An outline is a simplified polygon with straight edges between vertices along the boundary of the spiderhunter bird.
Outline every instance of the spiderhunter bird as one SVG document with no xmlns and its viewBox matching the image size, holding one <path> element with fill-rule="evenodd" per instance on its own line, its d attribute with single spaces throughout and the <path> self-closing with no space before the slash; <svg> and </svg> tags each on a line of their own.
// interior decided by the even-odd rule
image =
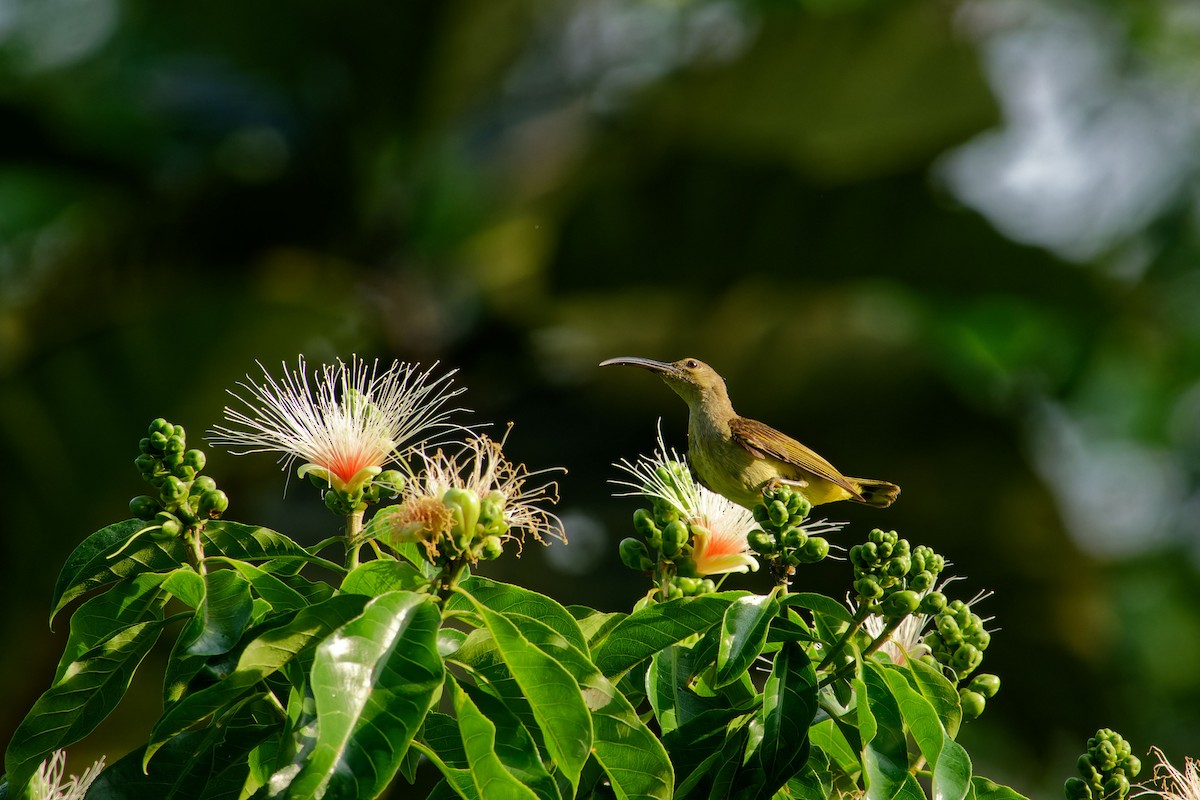
<svg viewBox="0 0 1200 800">
<path fill-rule="evenodd" d="M 599 366 L 620 365 L 640 367 L 656 373 L 689 405 L 688 461 L 699 482 L 707 488 L 750 510 L 763 499 L 763 491 L 782 483 L 794 487 L 814 505 L 843 500 L 849 500 L 880 508 L 889 506 L 901 492 L 897 485 L 881 480 L 846 477 L 822 457 L 801 443 L 761 422 L 740 416 L 733 410 L 724 379 L 712 368 L 694 357 L 672 362 L 660 362 L 635 356 L 606 359 Z"/>
</svg>

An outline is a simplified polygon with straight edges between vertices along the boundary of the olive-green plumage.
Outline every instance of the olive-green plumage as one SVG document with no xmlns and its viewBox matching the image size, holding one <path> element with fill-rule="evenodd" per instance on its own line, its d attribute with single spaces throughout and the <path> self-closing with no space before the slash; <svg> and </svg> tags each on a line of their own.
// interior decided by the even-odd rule
<svg viewBox="0 0 1200 800">
<path fill-rule="evenodd" d="M 656 372 L 689 405 L 688 460 L 699 481 L 709 489 L 749 509 L 761 501 L 763 490 L 774 483 L 784 483 L 797 488 L 814 505 L 842 500 L 849 500 L 881 508 L 890 505 L 900 493 L 899 487 L 886 481 L 846 477 L 823 458 L 801 443 L 760 422 L 737 415 L 731 404 L 724 380 L 715 370 L 697 359 L 687 358 L 674 362 L 662 362 L 633 357 L 620 357 L 601 362 L 601 366 L 620 365 L 636 366 Z"/>
</svg>

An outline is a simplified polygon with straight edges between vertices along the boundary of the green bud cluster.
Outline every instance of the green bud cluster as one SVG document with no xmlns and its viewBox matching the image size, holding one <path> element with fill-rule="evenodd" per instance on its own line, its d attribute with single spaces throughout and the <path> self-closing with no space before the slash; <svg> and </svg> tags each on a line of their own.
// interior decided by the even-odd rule
<svg viewBox="0 0 1200 800">
<path fill-rule="evenodd" d="M 619 546 L 620 559 L 630 569 L 647 573 L 653 571 L 659 562 L 672 562 L 677 572 L 684 575 L 695 574 L 691 559 L 691 544 L 694 528 L 673 504 L 658 496 L 653 496 L 651 507 L 635 510 L 633 517 L 633 527 L 638 537 L 623 538 Z M 688 479 L 685 465 L 674 460 L 656 468 L 657 477 L 665 486 L 671 486 Z M 681 589 L 679 596 L 701 592 L 686 592 Z"/>
<path fill-rule="evenodd" d="M 815 563 L 824 559 L 829 553 L 829 542 L 821 536 L 809 535 L 804 529 L 804 523 L 811 510 L 811 503 L 799 492 L 787 485 L 778 485 L 764 491 L 762 502 L 755 505 L 752 511 L 755 520 L 760 527 L 747 535 L 750 548 L 769 562 L 773 574 L 791 576 L 798 565 Z"/>
<path fill-rule="evenodd" d="M 971 718 L 978 718 L 984 711 L 987 700 L 995 696 L 1000 687 L 1000 680 L 998 676 L 993 674 L 982 673 L 973 677 L 969 685 L 959 690 L 960 700 L 964 713 Z"/>
<path fill-rule="evenodd" d="M 377 475 L 363 486 L 353 491 L 345 491 L 329 486 L 326 478 L 316 472 L 307 473 L 309 480 L 317 487 L 324 490 L 324 502 L 329 509 L 340 516 L 347 516 L 356 511 L 364 510 L 367 505 L 397 498 L 403 490 L 405 483 L 404 474 L 398 470 L 386 470 Z"/>
<path fill-rule="evenodd" d="M 137 518 L 158 523 L 166 536 L 177 536 L 209 519 L 218 517 L 228 508 L 228 498 L 211 477 L 200 475 L 206 463 L 205 453 L 197 449 L 187 449 L 185 429 L 159 417 L 150 424 L 147 436 L 139 441 L 140 455 L 134 460 L 144 480 L 157 492 L 157 496 L 145 495 L 132 498 L 129 509 Z"/>
<path fill-rule="evenodd" d="M 1074 777 L 1067 780 L 1064 786 L 1064 792 L 1067 800 L 1120 800 L 1128 794 L 1131 786 L 1130 781 L 1140 772 L 1141 766 L 1140 760 L 1132 754 L 1130 746 L 1124 738 L 1109 728 L 1097 730 L 1096 735 L 1087 741 L 1087 751 L 1078 759 L 1077 766 L 1082 777 Z"/>
<path fill-rule="evenodd" d="M 959 680 L 963 680 L 981 664 L 984 652 L 990 643 L 990 635 L 986 630 L 982 619 L 971 611 L 970 606 L 956 599 L 947 605 L 934 616 L 934 630 L 925 636 L 924 641 L 930 648 L 933 658 L 939 663 L 951 669 Z M 976 687 L 968 690 L 983 695 Z"/>
<path fill-rule="evenodd" d="M 716 591 L 716 584 L 712 579 L 681 576 L 676 575 L 667 582 L 667 599 L 674 599 L 682 597 L 688 597 L 711 593 Z"/>
<path fill-rule="evenodd" d="M 944 558 L 923 544 L 914 548 L 894 531 L 871 530 L 867 542 L 852 547 L 848 554 L 854 570 L 854 589 L 861 605 L 873 605 L 887 620 L 898 620 L 914 612 L 930 615 L 940 613 L 946 606 L 946 598 L 942 593 L 933 589 L 937 577 L 945 567 Z"/>
</svg>

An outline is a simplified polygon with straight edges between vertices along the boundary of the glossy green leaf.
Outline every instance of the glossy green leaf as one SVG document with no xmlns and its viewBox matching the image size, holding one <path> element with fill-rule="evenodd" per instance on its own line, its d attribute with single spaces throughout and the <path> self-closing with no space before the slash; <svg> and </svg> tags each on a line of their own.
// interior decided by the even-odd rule
<svg viewBox="0 0 1200 800">
<path fill-rule="evenodd" d="M 255 595 L 268 603 L 273 613 L 285 613 L 291 611 L 297 611 L 311 604 L 311 600 L 291 585 L 287 580 L 256 565 L 238 560 L 230 560 L 229 565 L 248 581 Z M 305 579 L 294 579 L 297 584 Z"/>
<path fill-rule="evenodd" d="M 162 609 L 167 599 L 162 590 L 162 585 L 168 575 L 160 573 L 142 573 L 125 579 L 102 594 L 89 600 L 80 606 L 70 618 L 70 632 L 51 685 L 57 684 L 69 668 L 87 652 L 116 633 L 133 625 L 162 617 Z"/>
<path fill-rule="evenodd" d="M 23 788 L 43 759 L 55 750 L 76 742 L 89 733 L 113 710 L 123 697 L 139 664 L 157 640 L 163 623 L 156 619 L 130 626 L 103 640 L 79 656 L 63 673 L 63 677 L 41 696 L 15 731 L 5 756 L 5 766 L 10 785 Z"/>
<path fill-rule="evenodd" d="M 174 570 L 187 563 L 189 555 L 187 548 L 181 540 L 173 539 L 158 541 L 148 533 L 143 535 L 127 548 L 122 550 L 133 536 L 148 525 L 143 520 L 131 519 L 111 525 L 92 534 L 76 547 L 64 564 L 53 592 L 50 619 L 51 624 L 59 611 L 73 600 L 98 587 L 144 572 L 157 572 Z"/>
<path fill-rule="evenodd" d="M 509 617 L 527 640 L 552 656 L 569 671 L 582 691 L 591 715 L 594 732 L 592 754 L 607 776 L 612 791 L 623 800 L 665 800 L 672 796 L 673 774 L 670 760 L 663 745 L 646 726 L 626 697 L 579 651 L 539 620 L 514 614 Z"/>
<path fill-rule="evenodd" d="M 611 678 L 620 675 L 664 648 L 696 634 L 702 634 L 721 619 L 726 609 L 735 599 L 746 595 L 741 592 L 725 592 L 673 600 L 646 606 L 618 623 L 593 653 L 594 661 L 603 674 Z"/>
<path fill-rule="evenodd" d="M 144 747 L 134 751 L 108 767 L 92 785 L 88 793 L 89 800 L 214 800 L 225 797 L 237 800 L 250 769 L 248 757 L 255 747 L 277 729 L 279 709 L 263 694 L 239 704 L 218 725 L 181 734 L 164 747 L 147 772 L 143 772 Z"/>
<path fill-rule="evenodd" d="M 784 595 L 779 601 L 781 605 L 789 607 L 806 608 L 817 612 L 832 620 L 848 624 L 852 623 L 852 615 L 845 605 L 826 595 L 815 593 L 800 592 Z"/>
<path fill-rule="evenodd" d="M 586 640 L 588 647 L 594 649 L 609 633 L 615 626 L 629 615 L 617 612 L 600 612 L 585 606 L 574 606 L 567 606 L 568 612 L 575 618 Z"/>
<path fill-rule="evenodd" d="M 311 670 L 311 685 L 317 712 L 317 738 L 312 752 L 305 755 L 300 770 L 287 789 L 288 798 L 352 797 L 367 800 L 382 792 L 395 775 L 411 740 L 440 693 L 445 668 L 435 646 L 441 615 L 431 596 L 409 592 L 390 592 L 370 600 L 360 616 L 344 624 L 318 645 Z"/>
<path fill-rule="evenodd" d="M 430 583 L 417 568 L 406 561 L 398 561 L 390 559 L 377 559 L 361 565 L 346 576 L 341 585 L 341 592 L 351 594 L 360 594 L 372 597 L 393 591 L 419 591 Z"/>
<path fill-rule="evenodd" d="M 672 645 L 654 654 L 647 674 L 646 691 L 665 741 L 678 730 L 685 732 L 690 725 L 700 719 L 702 725 L 711 726 L 717 719 L 724 719 L 719 728 L 737 714 L 722 697 L 701 696 L 690 688 L 691 679 L 697 668 L 693 649 L 679 645 Z M 693 737 L 684 735 L 684 742 Z"/>
<path fill-rule="evenodd" d="M 860 756 L 850 744 L 841 730 L 832 719 L 827 719 L 810 726 L 810 736 L 812 743 L 829 757 L 838 767 L 843 772 L 853 777 L 861 768 Z"/>
<path fill-rule="evenodd" d="M 459 593 L 469 600 L 495 641 L 496 649 L 529 704 L 530 710 L 543 735 L 545 744 L 552 758 L 574 791 L 578 784 L 580 772 L 591 751 L 593 743 L 592 719 L 577 682 L 563 665 L 529 641 L 507 617 L 487 609 L 470 594 Z M 580 652 L 568 644 L 570 652 Z"/>
<path fill-rule="evenodd" d="M 907 669 L 871 663 L 867 667 L 884 678 L 897 703 L 905 723 L 925 758 L 933 768 L 932 791 L 934 800 L 964 800 L 970 787 L 971 763 L 966 751 L 946 733 L 932 705 L 906 678 Z"/>
<path fill-rule="evenodd" d="M 264 632 L 247 645 L 231 674 L 214 684 L 184 697 L 163 713 L 152 731 L 146 755 L 148 760 L 167 739 L 189 728 L 238 698 L 252 687 L 297 657 L 308 652 L 331 632 L 359 614 L 366 602 L 366 598 L 358 595 L 339 595 L 303 610 L 287 623 Z"/>
<path fill-rule="evenodd" d="M 988 779 L 976 776 L 972 778 L 972 788 L 978 800 L 1027 800 L 1029 799 L 1007 786 L 998 784 Z"/>
<path fill-rule="evenodd" d="M 866 800 L 890 800 L 903 785 L 908 773 L 907 748 L 900 711 L 883 678 L 871 669 L 865 669 L 861 677 L 854 680 L 858 701 L 858 719 L 863 748 L 862 755 L 866 786 Z"/>
<path fill-rule="evenodd" d="M 927 796 L 917 779 L 911 774 L 907 774 L 904 781 L 894 796 L 892 800 L 928 800 Z"/>
<path fill-rule="evenodd" d="M 586 640 L 575 618 L 560 604 L 546 596 L 524 588 L 473 576 L 460 583 L 461 591 L 447 600 L 447 610 L 465 610 L 471 608 L 471 604 L 465 598 L 468 594 L 479 603 L 495 612 L 520 614 L 538 619 L 562 635 L 575 647 L 587 653 Z"/>
<path fill-rule="evenodd" d="M 258 561 L 282 558 L 293 558 L 308 561 L 321 561 L 312 556 L 301 546 L 285 535 L 263 527 L 245 524 L 223 519 L 210 520 L 202 529 L 201 536 L 205 556 L 223 556 L 227 558 L 245 561 Z"/>
<path fill-rule="evenodd" d="M 249 581 L 235 570 L 216 570 L 187 581 L 171 580 L 165 586 L 174 590 L 185 584 L 191 589 L 195 581 L 199 581 L 199 593 L 190 592 L 189 604 L 195 604 L 197 609 L 180 634 L 168 662 L 164 678 L 164 701 L 168 704 L 175 702 L 183 695 L 189 682 L 204 666 L 210 657 L 227 653 L 238 644 L 251 621 L 253 606 Z M 183 577 L 180 570 L 171 579 Z"/>
<path fill-rule="evenodd" d="M 785 643 L 775 656 L 772 669 L 762 691 L 762 705 L 760 713 L 762 742 L 756 751 L 765 776 L 766 787 L 772 791 L 782 785 L 807 762 L 810 746 L 809 729 L 817 713 L 817 680 L 815 670 L 802 647 L 794 643 Z"/>
<path fill-rule="evenodd" d="M 450 681 L 451 697 L 461 734 L 463 750 L 467 760 L 472 780 L 480 797 L 499 800 L 538 800 L 547 796 L 536 793 L 520 779 L 510 772 L 497 754 L 497 725 L 482 713 L 473 700 L 455 682 Z M 528 755 L 531 765 L 537 758 L 536 751 Z M 546 772 L 546 779 L 553 788 L 553 781 Z M 503 735 L 508 736 L 510 731 L 506 730 Z"/>
<path fill-rule="evenodd" d="M 738 598 L 727 607 L 722 618 L 716 660 L 714 688 L 720 688 L 740 678 L 762 651 L 770 625 L 779 610 L 779 604 L 774 594 L 762 595 L 752 594 Z"/>
<path fill-rule="evenodd" d="M 920 659 L 909 661 L 909 674 L 918 690 L 932 705 L 946 731 L 952 738 L 957 735 L 962 721 L 961 699 L 955 686 L 937 667 L 931 665 Z"/>
</svg>

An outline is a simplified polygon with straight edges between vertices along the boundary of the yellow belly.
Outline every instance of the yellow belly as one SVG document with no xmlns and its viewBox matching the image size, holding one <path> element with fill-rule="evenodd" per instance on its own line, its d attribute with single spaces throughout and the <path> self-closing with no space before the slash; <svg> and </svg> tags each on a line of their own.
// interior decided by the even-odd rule
<svg viewBox="0 0 1200 800">
<path fill-rule="evenodd" d="M 767 457 L 757 457 L 736 443 L 728 441 L 711 444 L 689 437 L 689 456 L 692 466 L 703 485 L 715 492 L 748 509 L 761 502 L 763 489 L 773 480 L 780 480 L 796 487 L 814 505 L 848 499 L 850 495 L 843 487 L 793 465 Z"/>
</svg>

